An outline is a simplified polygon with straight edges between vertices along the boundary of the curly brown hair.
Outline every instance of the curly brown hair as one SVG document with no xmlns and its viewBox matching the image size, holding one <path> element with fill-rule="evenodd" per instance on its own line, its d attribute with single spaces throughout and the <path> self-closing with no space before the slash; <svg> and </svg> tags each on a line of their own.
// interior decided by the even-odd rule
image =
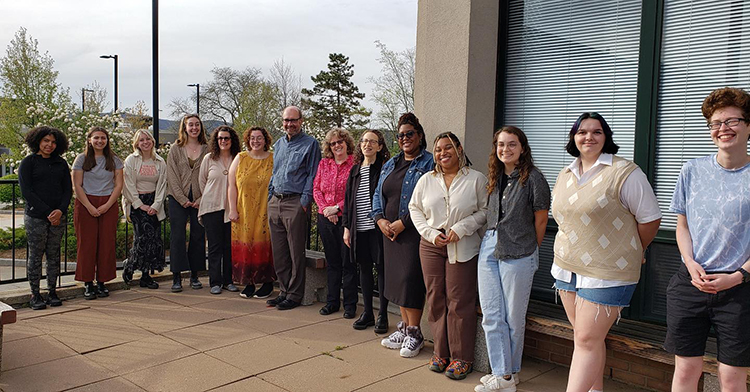
<svg viewBox="0 0 750 392">
<path fill-rule="evenodd" d="M 379 146 L 382 146 L 380 151 L 376 154 L 376 162 L 380 161 L 380 163 L 386 162 L 390 157 L 390 152 L 385 145 L 385 139 L 383 134 L 380 130 L 368 129 L 362 133 L 362 137 L 368 133 L 372 133 L 377 137 Z M 354 154 L 354 164 L 361 164 L 364 160 L 364 155 L 361 148 L 361 143 L 357 143 Z"/>
<path fill-rule="evenodd" d="M 713 91 L 705 98 L 701 108 L 703 116 L 710 122 L 710 119 L 717 110 L 729 107 L 736 107 L 742 110 L 745 122 L 750 121 L 750 94 L 745 90 L 737 88 L 724 87 Z"/>
<path fill-rule="evenodd" d="M 512 126 L 505 126 L 493 134 L 493 145 L 495 147 L 490 154 L 488 166 L 488 183 L 487 188 L 490 195 L 498 185 L 502 174 L 505 170 L 503 162 L 497 156 L 496 149 L 498 136 L 503 132 L 514 135 L 517 137 L 521 145 L 522 150 L 516 167 L 518 168 L 520 177 L 520 185 L 524 186 L 529 177 L 531 172 L 534 167 L 531 150 L 529 146 L 528 140 L 524 132 L 519 128 Z"/>
<path fill-rule="evenodd" d="M 346 130 L 342 128 L 334 127 L 326 134 L 323 144 L 323 156 L 326 158 L 333 158 L 333 152 L 331 151 L 330 140 L 336 136 L 345 141 L 347 148 L 347 155 L 353 154 L 355 149 L 354 146 L 354 142 L 353 138 L 350 133 Z"/>
<path fill-rule="evenodd" d="M 213 160 L 218 160 L 220 155 L 220 149 L 218 143 L 218 134 L 221 132 L 226 132 L 230 134 L 231 143 L 230 150 L 231 157 L 235 157 L 241 150 L 241 148 L 238 135 L 234 129 L 226 125 L 223 125 L 216 128 L 212 133 L 209 139 L 208 146 L 208 152 L 210 153 Z"/>
<path fill-rule="evenodd" d="M 263 149 L 264 151 L 268 151 L 273 142 L 272 138 L 265 128 L 259 127 L 252 127 L 248 129 L 243 133 L 243 141 L 245 145 L 248 150 L 253 150 L 250 146 L 250 141 L 251 135 L 253 131 L 260 131 L 264 137 L 265 141 Z"/>
</svg>

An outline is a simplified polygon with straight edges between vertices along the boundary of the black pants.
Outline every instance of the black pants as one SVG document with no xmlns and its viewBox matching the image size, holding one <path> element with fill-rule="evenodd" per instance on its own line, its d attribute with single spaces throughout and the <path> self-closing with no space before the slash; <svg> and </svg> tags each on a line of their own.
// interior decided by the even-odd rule
<svg viewBox="0 0 750 392">
<path fill-rule="evenodd" d="M 183 208 L 171 195 L 169 198 L 170 231 L 170 270 L 174 273 L 190 270 L 196 276 L 198 271 L 206 271 L 206 266 L 205 232 L 203 226 L 199 225 L 197 214 L 198 210 L 195 208 Z M 189 220 L 190 224 L 190 234 L 189 243 L 186 250 L 186 225 Z M 189 199 L 192 200 L 192 193 L 189 193 Z"/>
<path fill-rule="evenodd" d="M 201 219 L 205 228 L 208 244 L 208 261 L 209 283 L 210 287 L 219 286 L 224 286 L 232 283 L 231 246 L 231 222 L 224 223 L 224 210 L 204 214 Z"/>
<path fill-rule="evenodd" d="M 336 225 L 323 215 L 319 213 L 317 226 L 323 245 L 326 258 L 327 268 L 327 282 L 328 286 L 327 303 L 335 308 L 339 308 L 341 292 L 343 288 L 343 294 L 344 298 L 343 303 L 345 309 L 356 309 L 357 294 L 356 268 L 350 259 L 348 249 L 343 241 L 343 225 L 340 217 Z"/>
<path fill-rule="evenodd" d="M 374 286 L 373 265 L 375 265 L 377 273 L 377 278 L 380 306 L 379 314 L 386 314 L 389 301 L 385 297 L 385 283 L 384 264 L 382 259 L 377 259 L 377 255 L 382 255 L 382 233 L 377 229 L 358 232 L 356 236 L 355 257 L 360 269 L 360 283 L 362 291 L 364 306 L 364 313 L 373 314 L 373 296 Z"/>
</svg>

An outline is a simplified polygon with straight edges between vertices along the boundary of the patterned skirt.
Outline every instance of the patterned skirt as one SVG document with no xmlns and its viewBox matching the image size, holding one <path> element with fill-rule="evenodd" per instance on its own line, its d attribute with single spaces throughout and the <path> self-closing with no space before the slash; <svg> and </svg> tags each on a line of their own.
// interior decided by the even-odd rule
<svg viewBox="0 0 750 392">
<path fill-rule="evenodd" d="M 145 271 L 153 269 L 161 272 L 165 266 L 165 262 L 163 246 L 160 230 L 160 224 L 157 215 L 148 215 L 148 213 L 138 208 L 131 208 L 130 218 L 134 228 L 133 243 L 127 263 L 124 267 L 132 271 L 136 270 Z M 146 205 L 152 205 L 155 200 L 155 193 L 139 194 L 140 200 Z"/>
</svg>

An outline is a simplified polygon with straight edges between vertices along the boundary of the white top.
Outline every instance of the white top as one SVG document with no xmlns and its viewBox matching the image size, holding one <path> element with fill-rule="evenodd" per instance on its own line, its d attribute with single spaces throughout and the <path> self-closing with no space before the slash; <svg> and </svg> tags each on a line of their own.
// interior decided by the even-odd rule
<svg viewBox="0 0 750 392">
<path fill-rule="evenodd" d="M 224 210 L 224 223 L 230 222 L 229 217 L 228 199 L 227 195 L 228 181 L 228 171 L 230 165 L 224 166 L 221 159 L 213 160 L 210 152 L 204 157 L 200 167 L 199 176 L 199 185 L 201 190 L 202 196 L 199 207 L 198 216 L 199 218 L 208 213 Z"/>
<path fill-rule="evenodd" d="M 468 261 L 478 254 L 481 243 L 483 227 L 486 223 L 486 216 L 488 197 L 486 188 L 488 180 L 481 172 L 468 168 L 462 168 L 456 175 L 448 189 L 445 184 L 443 175 L 435 171 L 423 175 L 417 182 L 409 205 L 410 217 L 417 230 L 424 239 L 434 244 L 437 236 L 441 233 L 440 228 L 447 235 L 451 229 L 461 238 L 458 242 L 448 244 L 447 249 L 449 263 L 464 262 Z"/>
<path fill-rule="evenodd" d="M 638 167 L 624 180 L 620 193 L 620 200 L 623 206 L 633 214 L 637 223 L 642 224 L 654 221 L 662 217 L 658 202 L 645 173 Z M 580 158 L 576 158 L 568 167 L 577 179 L 579 186 L 585 184 L 592 179 L 601 171 L 604 166 L 612 166 L 613 154 L 602 153 L 592 167 L 582 175 L 579 173 L 580 165 Z M 634 282 L 629 282 L 599 279 L 578 275 L 576 281 L 576 288 L 602 288 L 630 285 Z M 565 270 L 553 263 L 551 269 L 551 274 L 555 279 L 570 283 L 572 279 L 572 272 Z"/>
<path fill-rule="evenodd" d="M 143 204 L 138 195 L 138 189 L 137 185 L 138 173 L 142 165 L 142 157 L 138 149 L 124 160 L 124 184 L 122 194 L 122 204 L 126 219 L 130 220 L 130 208 L 140 208 Z M 155 191 L 155 200 L 151 207 L 157 210 L 157 217 L 160 221 L 166 218 L 165 207 L 165 202 L 167 187 L 166 170 L 167 172 L 166 162 L 158 154 L 154 154 L 153 160 L 158 172 L 158 178 Z"/>
</svg>

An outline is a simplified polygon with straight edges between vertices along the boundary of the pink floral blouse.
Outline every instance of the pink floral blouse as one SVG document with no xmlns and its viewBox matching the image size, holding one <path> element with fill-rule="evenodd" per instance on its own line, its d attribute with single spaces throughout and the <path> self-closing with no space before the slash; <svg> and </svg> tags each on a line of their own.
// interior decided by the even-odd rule
<svg viewBox="0 0 750 392">
<path fill-rule="evenodd" d="M 322 214 L 324 208 L 336 205 L 338 205 L 339 209 L 338 215 L 341 216 L 344 206 L 345 190 L 348 177 L 353 164 L 353 156 L 349 155 L 347 160 L 337 165 L 333 158 L 325 158 L 320 161 L 313 185 L 313 196 L 318 208 L 318 212 Z"/>
</svg>

